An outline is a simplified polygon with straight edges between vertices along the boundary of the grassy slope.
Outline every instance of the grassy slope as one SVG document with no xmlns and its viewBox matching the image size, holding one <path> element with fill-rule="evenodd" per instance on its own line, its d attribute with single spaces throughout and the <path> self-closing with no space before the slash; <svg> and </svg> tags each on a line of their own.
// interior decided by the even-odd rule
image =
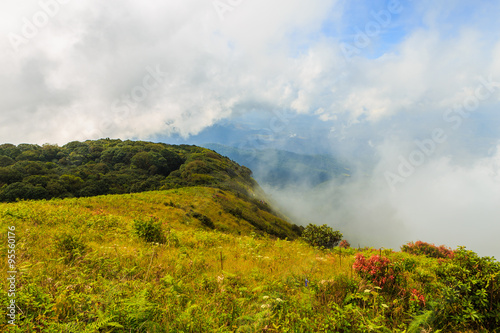
<svg viewBox="0 0 500 333">
<path fill-rule="evenodd" d="M 87 321 L 109 306 L 106 302 L 122 304 L 121 296 L 115 295 L 109 299 L 108 290 L 115 288 L 122 289 L 122 285 L 133 284 L 126 294 L 131 297 L 141 290 L 152 290 L 165 285 L 158 279 L 185 273 L 194 268 L 193 273 L 202 275 L 205 271 L 209 280 L 220 274 L 220 252 L 227 256 L 226 251 L 238 251 L 235 245 L 244 243 L 252 237 L 235 238 L 239 234 L 256 236 L 263 233 L 260 227 L 274 228 L 292 238 L 297 237 L 287 222 L 230 192 L 204 187 L 190 187 L 173 190 L 86 198 L 43 201 L 27 201 L 0 205 L 2 233 L 6 234 L 8 226 L 16 226 L 18 261 L 18 268 L 22 272 L 18 284 L 20 298 L 17 303 L 33 324 L 42 327 L 48 323 L 78 320 Z M 145 243 L 134 234 L 133 221 L 137 219 L 145 220 L 153 216 L 160 220 L 167 235 L 167 244 L 155 246 Z M 72 262 L 62 259 L 67 255 L 56 248 L 57 240 L 66 235 L 74 236 L 86 247 L 82 255 Z M 192 216 L 194 212 L 202 213 L 213 221 L 216 229 L 212 231 Z M 225 271 L 237 270 L 230 255 L 225 262 Z M 6 278 L 7 267 L 4 259 L 2 265 L 2 278 Z M 242 213 L 235 216 L 227 211 L 238 207 Z M 2 254 L 7 252 L 5 241 L 2 245 Z M 22 299 L 29 296 L 36 299 Z M 252 265 L 246 265 L 249 271 Z"/>
<path fill-rule="evenodd" d="M 300 241 L 281 240 L 262 235 L 247 221 L 227 212 L 224 208 L 228 201 L 234 207 L 240 207 L 243 216 L 250 220 L 260 219 L 270 224 L 277 222 L 276 217 L 231 193 L 212 188 L 190 187 L 165 191 L 85 198 L 0 204 L 1 233 L 6 234 L 8 226 L 15 226 L 17 238 L 17 278 L 18 332 L 263 332 L 405 332 L 413 316 L 423 311 L 416 305 L 410 306 L 409 294 L 385 293 L 352 271 L 356 249 L 328 251 L 313 248 Z M 404 285 L 408 290 L 415 288 L 430 298 L 440 294 L 440 284 L 435 273 L 440 261 L 386 250 L 384 255 L 405 265 Z M 133 231 L 134 220 L 152 218 L 160 220 L 167 235 L 166 245 L 150 244 L 138 238 Z M 81 245 L 81 251 L 72 255 L 57 246 L 69 234 Z M 210 218 L 219 230 L 209 230 L 190 211 L 198 212 Z M 8 269 L 5 260 L 0 260 L 0 278 L 5 281 Z M 0 303 L 8 304 L 7 292 L 2 288 Z M 380 253 L 366 248 L 363 253 L 367 256 Z M 1 253 L 6 253 L 8 242 L 1 242 Z M 5 307 L 0 307 L 0 315 L 5 317 Z M 4 321 L 0 329 L 7 330 Z"/>
</svg>

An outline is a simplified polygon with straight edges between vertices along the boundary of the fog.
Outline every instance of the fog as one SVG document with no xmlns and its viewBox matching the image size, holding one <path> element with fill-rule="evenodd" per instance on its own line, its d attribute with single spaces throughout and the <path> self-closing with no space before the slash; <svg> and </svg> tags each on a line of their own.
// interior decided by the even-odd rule
<svg viewBox="0 0 500 333">
<path fill-rule="evenodd" d="M 464 246 L 484 256 L 494 256 L 500 259 L 500 243 L 497 238 L 500 233 L 500 149 L 497 148 L 492 156 L 479 159 L 471 164 L 461 165 L 444 156 L 433 158 L 419 167 L 401 183 L 394 187 L 386 180 L 387 167 L 394 158 L 389 152 L 395 152 L 399 155 L 400 150 L 386 145 L 377 149 L 381 157 L 368 173 L 360 172 L 345 180 L 339 181 L 335 179 L 315 187 L 297 186 L 279 189 L 263 185 L 264 189 L 281 210 L 287 213 L 291 219 L 303 225 L 310 223 L 326 224 L 343 233 L 344 237 L 354 246 L 386 247 L 397 250 L 402 245 L 410 241 L 421 240 L 439 245 L 443 244 L 450 247 Z"/>
</svg>

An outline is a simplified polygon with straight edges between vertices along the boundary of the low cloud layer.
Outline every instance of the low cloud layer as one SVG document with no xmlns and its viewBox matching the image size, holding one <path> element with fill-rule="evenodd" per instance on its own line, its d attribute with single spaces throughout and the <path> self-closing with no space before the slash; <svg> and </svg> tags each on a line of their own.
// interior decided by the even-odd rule
<svg viewBox="0 0 500 333">
<path fill-rule="evenodd" d="M 419 168 L 394 190 L 384 179 L 385 166 L 380 162 L 371 174 L 358 175 L 346 182 L 333 181 L 311 189 L 300 188 L 276 189 L 266 187 L 267 191 L 281 208 L 302 224 L 312 223 L 329 225 L 342 231 L 345 239 L 349 240 L 353 246 L 389 247 L 396 249 L 407 242 L 421 240 L 439 245 L 444 244 L 453 248 L 464 246 L 483 255 L 500 257 L 500 244 L 495 240 L 500 231 L 498 220 L 500 209 L 498 202 L 500 195 L 500 146 L 492 157 L 480 159 L 468 166 L 459 166 L 446 157 L 435 158 Z"/>
</svg>

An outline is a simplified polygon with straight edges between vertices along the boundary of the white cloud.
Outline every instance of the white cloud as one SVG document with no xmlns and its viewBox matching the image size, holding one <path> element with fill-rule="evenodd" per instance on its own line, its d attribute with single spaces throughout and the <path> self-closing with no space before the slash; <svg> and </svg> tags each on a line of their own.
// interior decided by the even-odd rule
<svg viewBox="0 0 500 333">
<path fill-rule="evenodd" d="M 292 109 L 300 113 L 313 113 L 321 108 L 323 120 L 333 119 L 339 113 L 349 114 L 353 124 L 363 119 L 374 121 L 404 111 L 420 112 L 424 109 L 441 109 L 460 99 L 460 91 L 474 85 L 474 78 L 498 67 L 492 44 L 483 42 L 489 31 L 460 26 L 452 38 L 443 33 L 437 19 L 428 19 L 430 28 L 410 31 L 400 44 L 378 59 L 354 58 L 347 64 L 339 47 L 340 36 L 324 35 L 322 23 L 341 24 L 343 7 L 326 0 L 307 2 L 281 0 L 273 3 L 262 1 L 242 1 L 220 19 L 211 2 L 192 0 L 167 2 L 107 1 L 70 2 L 50 8 L 55 13 L 14 53 L 7 37 L 0 43 L 9 51 L 0 55 L 4 76 L 0 78 L 0 87 L 11 92 L 0 97 L 2 141 L 19 142 L 27 140 L 64 142 L 73 139 L 84 139 L 85 135 L 140 138 L 175 131 L 184 135 L 194 134 L 220 120 L 254 105 L 276 108 Z M 126 119 L 116 119 L 111 106 L 143 81 L 148 66 L 154 67 L 159 65 L 166 74 L 165 84 L 153 91 L 129 112 Z M 33 0 L 25 5 L 2 5 L 2 33 L 22 35 L 26 17 L 30 23 L 43 8 Z M 75 108 L 82 111 L 81 122 L 65 121 Z M 116 124 L 102 134 L 102 121 L 110 120 Z M 429 17 L 438 17 L 448 10 L 433 10 Z M 15 130 L 15 126 L 22 126 L 26 132 Z M 23 116 L 31 122 L 21 125 Z M 45 1 L 54 4 L 57 0 Z"/>
</svg>

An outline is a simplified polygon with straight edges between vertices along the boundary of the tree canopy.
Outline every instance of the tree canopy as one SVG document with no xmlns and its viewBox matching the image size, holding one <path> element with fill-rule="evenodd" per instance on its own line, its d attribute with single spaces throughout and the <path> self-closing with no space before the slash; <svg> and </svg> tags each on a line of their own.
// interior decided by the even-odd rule
<svg viewBox="0 0 500 333">
<path fill-rule="evenodd" d="M 26 199 L 43 199 L 73 197 L 83 197 L 110 194 L 117 194 L 200 185 L 228 188 L 241 192 L 254 185 L 250 170 L 235 163 L 229 159 L 207 149 L 195 146 L 183 145 L 174 145 L 141 141 L 102 139 L 93 141 L 89 140 L 84 142 L 73 141 L 61 147 L 50 144 L 39 145 L 33 144 L 0 144 L 0 201 L 7 202 Z"/>
</svg>

